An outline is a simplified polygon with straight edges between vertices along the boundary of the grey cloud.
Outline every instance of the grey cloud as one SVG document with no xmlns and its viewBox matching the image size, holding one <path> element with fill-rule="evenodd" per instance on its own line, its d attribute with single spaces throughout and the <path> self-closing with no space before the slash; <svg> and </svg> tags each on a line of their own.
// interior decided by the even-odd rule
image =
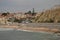
<svg viewBox="0 0 60 40">
<path fill-rule="evenodd" d="M 52 6 L 60 4 L 60 0 L 1 0 L 3 1 L 0 0 L 0 10 L 1 12 L 1 8 L 4 12 L 4 9 L 3 8 L 8 9 L 10 10 L 8 11 L 12 10 L 16 10 L 16 11 L 20 10 L 21 11 L 25 10 L 29 10 L 33 8 L 35 8 L 35 10 L 39 11 L 45 9 L 51 8 Z"/>
</svg>

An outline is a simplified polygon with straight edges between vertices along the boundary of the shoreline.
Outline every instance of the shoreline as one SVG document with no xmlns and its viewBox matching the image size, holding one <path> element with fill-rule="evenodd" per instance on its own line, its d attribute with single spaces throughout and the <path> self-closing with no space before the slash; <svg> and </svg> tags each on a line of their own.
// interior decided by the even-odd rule
<svg viewBox="0 0 60 40">
<path fill-rule="evenodd" d="M 48 33 L 57 33 L 55 32 L 59 33 L 57 29 L 57 31 L 55 30 L 46 30 L 46 27 L 45 29 L 41 29 L 41 27 L 38 31 L 36 27 L 36 29 L 31 28 L 33 29 L 27 28 L 0 28 L 0 31 L 6 31 L 15 30 L 28 32 L 37 32 Z"/>
<path fill-rule="evenodd" d="M 58 33 L 52 32 L 48 31 L 50 32 L 44 31 L 39 30 L 41 31 L 30 30 L 24 29 L 18 28 L 20 29 L 10 28 L 2 28 L 5 30 L 0 30 L 0 32 L 4 31 L 2 32 L 9 31 L 18 31 L 27 32 L 31 33 L 29 32 L 34 33 L 32 32 L 37 33 L 43 33 L 50 34 L 54 34 L 60 36 L 60 33 L 56 32 Z M 0 27 L 0 29 L 1 29 L 1 28 Z M 7 31 L 7 29 L 8 29 L 8 30 Z"/>
<path fill-rule="evenodd" d="M 55 33 L 60 33 L 59 29 L 52 29 L 41 27 L 40 28 L 36 27 L 37 28 L 29 27 L 22 27 L 20 28 L 16 28 L 19 30 L 29 31 L 34 32 L 44 32 Z"/>
<path fill-rule="evenodd" d="M 40 32 L 36 31 L 26 30 L 19 29 L 9 28 L 1 28 L 3 29 L 5 30 L 1 30 L 1 29 L 0 27 L 0 32 L 3 31 L 5 32 L 6 31 L 18 31 L 29 32 L 36 32 L 34 33 L 38 32 L 36 33 L 42 33 L 53 34 L 53 32 L 51 32 L 39 31 Z M 7 30 L 7 29 L 8 29 L 9 30 Z"/>
<path fill-rule="evenodd" d="M 50 29 L 49 27 L 43 27 L 45 26 L 39 27 L 32 27 L 24 25 L 19 25 L 21 26 L 17 25 L 13 26 L 15 25 L 3 25 L 5 26 L 1 25 L 0 28 L 6 28 L 10 29 L 11 28 L 13 30 L 20 30 L 25 31 L 36 32 L 44 32 L 55 33 L 60 33 L 60 30 L 58 28 L 54 28 Z"/>
</svg>

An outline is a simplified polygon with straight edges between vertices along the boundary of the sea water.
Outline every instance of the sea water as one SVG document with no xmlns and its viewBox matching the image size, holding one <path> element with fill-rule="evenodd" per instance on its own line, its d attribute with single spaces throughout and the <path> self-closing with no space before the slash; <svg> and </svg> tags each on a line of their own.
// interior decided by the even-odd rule
<svg viewBox="0 0 60 40">
<path fill-rule="evenodd" d="M 60 40 L 60 36 L 56 34 L 52 33 L 48 33 L 44 32 L 46 33 L 42 32 L 30 32 L 17 30 L 7 30 L 5 31 L 0 31 L 0 40 Z"/>
</svg>

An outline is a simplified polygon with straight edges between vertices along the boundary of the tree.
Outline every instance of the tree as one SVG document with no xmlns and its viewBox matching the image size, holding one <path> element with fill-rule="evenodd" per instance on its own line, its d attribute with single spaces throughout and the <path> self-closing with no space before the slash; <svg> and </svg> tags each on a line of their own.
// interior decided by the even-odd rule
<svg viewBox="0 0 60 40">
<path fill-rule="evenodd" d="M 14 22 L 15 18 L 13 17 L 11 18 L 9 18 L 8 21 L 10 22 Z"/>
<path fill-rule="evenodd" d="M 10 13 L 8 12 L 6 13 L 2 13 L 1 17 L 2 16 L 6 16 Z"/>
<path fill-rule="evenodd" d="M 28 13 L 31 13 L 31 11 L 28 11 Z"/>
<path fill-rule="evenodd" d="M 32 12 L 32 16 L 36 15 L 34 8 L 33 8 Z"/>
<path fill-rule="evenodd" d="M 33 7 L 33 12 L 31 13 L 35 13 L 35 11 Z"/>
</svg>

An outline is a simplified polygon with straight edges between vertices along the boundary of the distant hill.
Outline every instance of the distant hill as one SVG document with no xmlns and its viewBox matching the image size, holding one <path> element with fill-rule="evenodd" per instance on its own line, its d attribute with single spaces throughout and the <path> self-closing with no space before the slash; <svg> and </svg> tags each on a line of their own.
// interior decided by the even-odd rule
<svg viewBox="0 0 60 40">
<path fill-rule="evenodd" d="M 39 16 L 37 13 L 37 17 L 33 20 L 36 22 L 41 23 L 60 23 L 60 6 L 56 6 L 50 9 L 51 10 L 46 10 L 40 13 L 39 12 Z"/>
</svg>

